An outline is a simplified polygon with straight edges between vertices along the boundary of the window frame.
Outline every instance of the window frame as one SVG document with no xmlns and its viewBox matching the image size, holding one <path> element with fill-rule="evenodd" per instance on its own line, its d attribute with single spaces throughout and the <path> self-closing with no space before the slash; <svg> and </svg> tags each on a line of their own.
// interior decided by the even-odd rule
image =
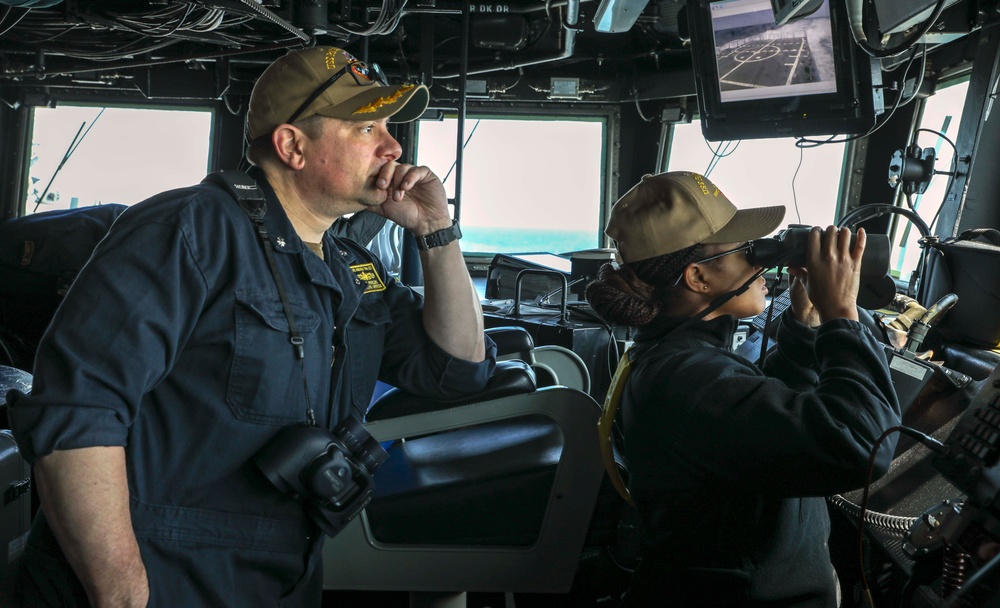
<svg viewBox="0 0 1000 608">
<path fill-rule="evenodd" d="M 936 82 L 932 93 L 916 100 L 918 104 L 912 123 L 907 145 L 917 139 L 918 129 L 925 128 L 939 129 L 936 127 L 923 127 L 923 123 L 928 103 L 941 91 L 970 82 L 971 76 L 970 71 L 959 71 L 946 79 Z M 900 235 L 899 231 L 908 228 L 915 234 L 918 230 L 910 221 L 897 214 L 893 214 L 889 229 L 890 247 L 890 276 L 902 283 L 908 283 L 911 279 L 909 275 L 904 275 L 905 261 L 897 266 L 896 261 L 905 257 L 898 246 Z M 945 178 L 944 199 L 939 201 L 937 209 L 931 218 L 920 217 L 927 223 L 932 235 L 939 234 L 936 227 L 937 221 L 942 210 L 948 203 L 948 197 L 953 177 L 936 175 L 931 180 Z M 908 208 L 905 195 L 899 187 L 893 194 L 893 205 L 897 207 Z M 959 152 L 946 142 L 942 142 L 942 149 L 953 156 L 945 171 L 952 171 L 955 167 L 955 156 Z M 961 125 L 961 113 L 954 122 L 955 128 L 954 134 L 948 136 L 954 145 L 958 145 Z M 959 111 L 964 113 L 968 92 L 967 88 Z M 909 274 L 920 269 L 921 259 L 918 255 L 917 267 L 909 269 Z M 914 197 L 917 204 L 923 200 L 924 194 L 919 194 Z M 939 164 L 941 157 L 937 158 L 935 164 L 938 170 L 943 170 Z M 924 144 L 917 144 L 923 147 L 929 147 Z M 934 137 L 931 133 L 928 138 Z"/>
</svg>

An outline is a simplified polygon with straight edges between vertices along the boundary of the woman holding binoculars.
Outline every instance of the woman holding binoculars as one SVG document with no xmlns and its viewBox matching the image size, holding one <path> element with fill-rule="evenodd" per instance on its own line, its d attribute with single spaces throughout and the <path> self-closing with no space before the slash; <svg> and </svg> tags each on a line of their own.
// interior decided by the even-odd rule
<svg viewBox="0 0 1000 608">
<path fill-rule="evenodd" d="M 882 344 L 859 322 L 856 301 L 866 236 L 860 229 L 853 244 L 849 229 L 813 228 L 807 236 L 804 267 L 791 268 L 791 307 L 778 318 L 777 346 L 760 367 L 730 350 L 738 319 L 756 315 L 765 309 L 767 292 L 762 269 L 750 264 L 748 242 L 774 232 L 784 217 L 783 206 L 738 210 L 709 179 L 695 173 L 675 172 L 646 177 L 615 204 L 605 233 L 616 241 L 619 264 L 606 264 L 586 292 L 589 303 L 609 323 L 638 328 L 627 356 L 631 367 L 621 398 L 621 417 L 630 493 L 642 518 L 642 558 L 624 602 L 626 606 L 676 605 L 681 606 L 838 606 L 841 593 L 827 545 L 831 525 L 823 497 L 863 486 L 870 455 L 881 433 L 900 423 L 900 413 Z M 885 474 L 896 444 L 891 438 L 880 445 L 875 461 L 875 476 Z"/>
</svg>

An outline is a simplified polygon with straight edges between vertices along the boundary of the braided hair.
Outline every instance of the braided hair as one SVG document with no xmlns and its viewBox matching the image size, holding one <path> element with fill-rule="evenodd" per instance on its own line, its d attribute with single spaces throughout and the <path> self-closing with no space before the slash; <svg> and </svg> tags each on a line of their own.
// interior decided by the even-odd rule
<svg viewBox="0 0 1000 608">
<path fill-rule="evenodd" d="M 611 324 L 633 327 L 640 327 L 648 324 L 663 314 L 665 306 L 671 299 L 675 281 L 685 268 L 702 254 L 705 246 L 697 244 L 681 250 L 649 259 L 623 264 L 617 267 L 609 263 L 604 264 L 599 270 L 597 279 L 587 286 L 585 296 L 593 309 L 603 318 Z"/>
</svg>

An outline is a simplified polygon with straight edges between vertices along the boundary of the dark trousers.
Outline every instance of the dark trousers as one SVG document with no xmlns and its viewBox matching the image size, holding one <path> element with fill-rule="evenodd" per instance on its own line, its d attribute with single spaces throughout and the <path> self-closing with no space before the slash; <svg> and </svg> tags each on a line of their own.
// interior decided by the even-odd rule
<svg viewBox="0 0 1000 608">
<path fill-rule="evenodd" d="M 321 542 L 317 541 L 307 555 L 286 554 L 200 543 L 140 539 L 139 543 L 150 586 L 149 608 L 217 608 L 226 606 L 282 608 L 320 608 L 322 597 Z M 60 549 L 46 522 L 40 517 L 35 523 L 23 554 L 11 567 L 0 592 L 0 607 L 49 608 L 86 608 L 90 606 L 85 591 Z"/>
</svg>

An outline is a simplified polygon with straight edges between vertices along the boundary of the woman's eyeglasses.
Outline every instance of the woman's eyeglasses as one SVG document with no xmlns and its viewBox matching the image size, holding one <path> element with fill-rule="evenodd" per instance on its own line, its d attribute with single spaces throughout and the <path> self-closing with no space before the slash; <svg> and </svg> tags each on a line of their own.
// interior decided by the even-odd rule
<svg viewBox="0 0 1000 608">
<path fill-rule="evenodd" d="M 291 124 L 317 99 L 338 80 L 346 74 L 350 74 L 358 86 L 369 86 L 377 83 L 381 86 L 388 86 L 388 81 L 378 64 L 369 64 L 359 61 L 353 61 L 337 72 L 315 90 L 298 108 L 285 123 Z"/>
<path fill-rule="evenodd" d="M 714 260 L 733 254 L 742 252 L 748 259 L 748 261 L 752 261 L 753 251 L 753 241 L 748 241 L 739 247 L 716 254 L 702 259 L 691 262 L 688 264 L 699 264 Z M 683 270 L 672 285 L 677 286 L 684 275 Z"/>
<path fill-rule="evenodd" d="M 719 253 L 714 255 L 691 263 L 698 264 L 710 261 L 733 254 L 743 252 L 749 259 L 752 253 L 753 244 L 752 241 L 748 241 L 739 247 Z"/>
</svg>

